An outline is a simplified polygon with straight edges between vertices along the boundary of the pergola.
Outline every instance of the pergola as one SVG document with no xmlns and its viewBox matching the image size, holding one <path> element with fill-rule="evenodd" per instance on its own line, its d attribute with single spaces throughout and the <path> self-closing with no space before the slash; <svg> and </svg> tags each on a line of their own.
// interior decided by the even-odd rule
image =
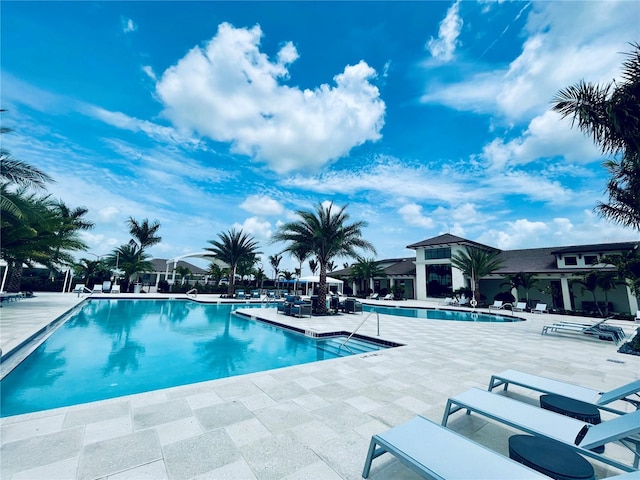
<svg viewBox="0 0 640 480">
<path fill-rule="evenodd" d="M 181 255 L 173 258 L 166 261 L 166 274 L 165 278 L 169 279 L 169 273 L 171 264 L 171 278 L 170 282 L 172 285 L 175 281 L 175 277 L 176 269 L 178 262 L 187 258 L 199 258 L 207 260 L 218 265 L 222 268 L 228 268 L 229 266 L 225 263 L 216 258 L 216 256 L 210 252 L 202 251 L 198 252 L 194 252 Z"/>
</svg>

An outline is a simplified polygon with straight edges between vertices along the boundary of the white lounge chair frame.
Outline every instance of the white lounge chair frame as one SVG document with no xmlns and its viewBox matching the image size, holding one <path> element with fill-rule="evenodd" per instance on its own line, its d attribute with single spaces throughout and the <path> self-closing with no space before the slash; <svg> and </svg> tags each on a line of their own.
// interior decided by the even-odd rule
<svg viewBox="0 0 640 480">
<path fill-rule="evenodd" d="M 499 386 L 503 386 L 503 390 L 507 390 L 510 384 L 547 394 L 554 394 L 592 404 L 600 409 L 621 415 L 627 413 L 607 405 L 616 401 L 625 401 L 631 403 L 636 409 L 640 409 L 640 379 L 605 392 L 598 390 L 515 370 L 510 369 L 494 375 L 490 379 L 488 391 L 492 391 Z M 639 396 L 638 400 L 626 398 L 632 395 Z"/>
<path fill-rule="evenodd" d="M 503 304 L 505 303 L 501 301 L 494 301 L 493 305 L 491 305 L 488 307 L 490 312 L 492 309 L 500 310 L 504 309 L 507 304 Z"/>
<path fill-rule="evenodd" d="M 517 302 L 515 306 L 512 307 L 512 311 L 514 312 L 518 311 L 523 312 L 525 311 L 527 307 L 527 303 L 525 302 Z"/>
<path fill-rule="evenodd" d="M 549 312 L 547 308 L 547 304 L 538 303 L 535 308 L 533 308 L 531 309 L 531 313 L 538 313 L 540 314 L 545 313 L 549 313 Z"/>
<path fill-rule="evenodd" d="M 626 338 L 624 331 L 619 327 L 611 327 L 607 326 L 607 329 L 601 329 L 600 326 L 602 326 L 606 320 L 606 319 L 594 324 L 586 324 L 567 322 L 558 322 L 548 325 L 543 326 L 541 333 L 543 335 L 549 333 L 574 333 L 583 334 L 602 339 L 607 339 L 613 341 L 616 345 Z"/>
<path fill-rule="evenodd" d="M 406 466 L 423 477 L 430 479 L 475 479 L 494 480 L 511 479 L 515 480 L 526 479 L 549 479 L 546 476 L 472 441 L 421 416 L 417 416 L 405 423 L 380 434 L 372 436 L 362 475 L 365 479 L 369 477 L 372 460 L 385 453 L 390 453 Z"/>
<path fill-rule="evenodd" d="M 441 425 L 446 426 L 450 415 L 460 410 L 467 410 L 467 414 L 473 412 L 527 433 L 560 441 L 584 456 L 590 457 L 627 472 L 637 469 L 640 458 L 640 439 L 631 437 L 640 431 L 640 410 L 622 415 L 595 425 L 591 425 L 582 421 L 503 396 L 474 388 L 448 399 Z M 634 454 L 633 467 L 614 459 L 589 450 L 616 441 L 620 442 Z"/>
<path fill-rule="evenodd" d="M 117 293 L 121 293 L 120 285 L 118 284 L 114 284 L 111 289 L 110 293 L 114 294 Z"/>
</svg>

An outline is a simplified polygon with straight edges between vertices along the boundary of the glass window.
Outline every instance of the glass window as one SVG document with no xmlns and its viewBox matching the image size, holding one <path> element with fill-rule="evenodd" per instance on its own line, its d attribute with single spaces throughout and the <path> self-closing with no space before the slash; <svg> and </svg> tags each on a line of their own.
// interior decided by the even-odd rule
<svg viewBox="0 0 640 480">
<path fill-rule="evenodd" d="M 584 260 L 585 258 L 585 264 L 588 265 L 594 265 L 598 263 L 598 256 L 596 255 L 585 255 Z"/>
<path fill-rule="evenodd" d="M 577 264 L 577 257 L 573 256 L 568 256 L 564 258 L 564 261 L 565 265 L 570 266 L 576 266 Z"/>
<path fill-rule="evenodd" d="M 425 249 L 425 260 L 434 259 L 438 259 L 451 258 L 451 248 L 436 248 L 434 249 Z"/>
</svg>

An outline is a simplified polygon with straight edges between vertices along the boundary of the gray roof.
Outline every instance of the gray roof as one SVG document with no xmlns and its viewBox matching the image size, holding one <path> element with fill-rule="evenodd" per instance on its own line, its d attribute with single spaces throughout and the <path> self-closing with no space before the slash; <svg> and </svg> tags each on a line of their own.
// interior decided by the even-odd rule
<svg viewBox="0 0 640 480">
<path fill-rule="evenodd" d="M 555 254 L 554 256 L 555 246 L 548 248 L 539 248 L 501 251 L 498 258 L 504 262 L 503 267 L 495 271 L 494 274 L 506 274 L 522 272 L 533 273 L 549 273 L 558 271 Z"/>
<path fill-rule="evenodd" d="M 619 242 L 617 243 L 606 243 L 582 245 L 577 245 L 565 247 L 556 247 L 553 251 L 554 254 L 579 253 L 594 253 L 631 250 L 639 248 L 639 242 Z"/>
<path fill-rule="evenodd" d="M 470 246 L 493 251 L 499 251 L 499 249 L 478 243 L 447 233 L 409 245 L 405 248 L 415 249 L 422 247 L 446 247 L 453 244 Z"/>
</svg>

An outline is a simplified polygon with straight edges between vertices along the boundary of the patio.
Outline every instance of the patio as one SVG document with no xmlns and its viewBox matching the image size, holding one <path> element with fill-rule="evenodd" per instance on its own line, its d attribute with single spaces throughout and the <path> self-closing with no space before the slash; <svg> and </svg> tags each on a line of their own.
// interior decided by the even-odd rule
<svg viewBox="0 0 640 480">
<path fill-rule="evenodd" d="M 481 323 L 438 321 L 380 315 L 380 337 L 406 346 L 373 353 L 286 368 L 1 419 L 1 477 L 7 479 L 55 478 L 84 479 L 104 478 L 203 479 L 360 479 L 370 437 L 420 414 L 439 424 L 448 398 L 472 387 L 487 388 L 491 374 L 512 368 L 606 390 L 640 377 L 640 357 L 620 354 L 612 343 L 587 338 L 540 335 L 542 327 L 558 319 L 555 315 L 516 314 L 528 321 L 512 323 Z M 2 304 L 0 330 L 0 345 L 5 352 L 81 300 L 74 294 L 37 294 L 35 298 Z M 459 415 L 451 419 L 448 427 L 506 455 L 507 440 L 513 431 L 475 415 Z M 275 308 L 262 308 L 249 313 L 315 331 L 353 330 L 364 316 L 360 315 L 294 318 L 278 315 Z M 419 477 L 388 455 L 374 461 L 370 479 L 413 479 Z M 616 446 L 607 446 L 607 454 L 630 462 L 630 452 Z M 525 401 L 538 401 L 535 393 L 515 388 L 509 394 Z M 613 475 L 619 471 L 595 462 L 597 479 Z M 376 321 L 366 322 L 359 333 L 376 337 Z M 401 306 L 436 306 L 436 302 L 404 301 Z M 637 324 L 617 322 L 631 336 Z M 389 306 L 392 301 L 365 301 Z M 207 301 L 207 296 L 199 295 L 197 301 Z"/>
</svg>

